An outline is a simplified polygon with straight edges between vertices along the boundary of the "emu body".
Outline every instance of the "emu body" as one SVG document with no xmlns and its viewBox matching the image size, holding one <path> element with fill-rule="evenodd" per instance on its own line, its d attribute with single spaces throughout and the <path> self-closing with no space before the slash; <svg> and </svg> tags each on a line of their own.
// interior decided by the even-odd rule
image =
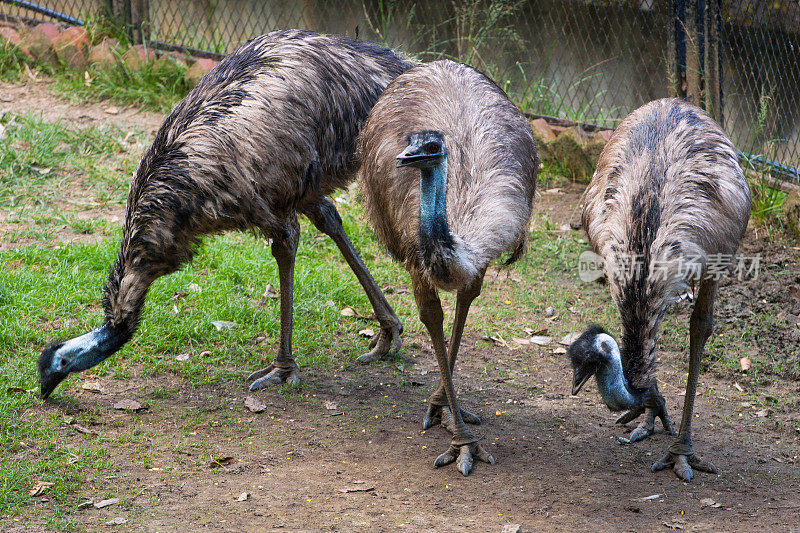
<svg viewBox="0 0 800 533">
<path fill-rule="evenodd" d="M 529 123 L 496 85 L 475 69 L 449 61 L 439 61 L 413 68 L 392 82 L 374 107 L 359 139 L 362 165 L 359 175 L 370 219 L 387 250 L 409 270 L 421 319 L 430 334 L 441 374 L 438 390 L 431 396 L 422 427 L 427 428 L 440 422 L 454 433 L 450 448 L 435 460 L 436 467 L 456 461 L 458 469 L 467 476 L 473 467 L 473 457 L 492 464 L 495 460 L 480 445 L 464 423 L 480 423 L 479 417 L 459 408 L 451 377 L 470 304 L 479 295 L 485 271 L 490 262 L 505 252 L 512 253 L 509 262 L 521 256 L 527 236 L 539 162 Z M 449 348 L 445 348 L 442 309 L 437 289 L 457 291 L 455 318 Z"/>
<path fill-rule="evenodd" d="M 375 102 L 390 81 L 413 65 L 390 50 L 345 37 L 300 31 L 278 31 L 253 39 L 221 61 L 167 117 L 136 170 L 129 190 L 121 248 L 104 289 L 105 323 L 91 334 L 44 348 L 39 363 L 42 396 L 47 396 L 69 372 L 84 370 L 112 355 L 133 335 L 138 325 L 147 292 L 154 279 L 173 272 L 192 258 L 193 249 L 201 236 L 231 230 L 256 230 L 272 241 L 272 252 L 278 262 L 281 291 L 281 335 L 278 353 L 271 367 L 253 374 L 252 390 L 283 381 L 298 382 L 299 376 L 291 348 L 294 260 L 299 238 L 298 212 L 306 215 L 316 227 L 332 237 L 368 294 L 382 329 L 372 342 L 373 351 L 359 358 L 365 362 L 399 349 L 402 326 L 347 237 L 336 209 L 326 196 L 353 181 L 358 164 L 354 154 L 357 134 Z"/>
<path fill-rule="evenodd" d="M 690 323 L 690 366 L 680 431 L 666 458 L 652 465 L 655 471 L 671 465 L 679 477 L 687 481 L 693 477 L 692 466 L 700 470 L 716 471 L 712 464 L 700 460 L 693 452 L 691 441 L 691 419 L 701 356 L 712 327 L 714 299 L 719 281 L 706 273 L 713 258 L 730 257 L 737 251 L 750 217 L 750 189 L 738 164 L 736 150 L 722 128 L 701 109 L 679 100 L 662 98 L 636 110 L 623 120 L 602 152 L 593 178 L 587 190 L 582 222 L 594 251 L 603 257 L 605 272 L 614 301 L 619 309 L 622 327 L 621 345 L 598 326 L 590 328 L 570 346 L 569 353 L 575 371 L 573 385 L 574 395 L 593 374 L 605 403 L 614 411 L 630 410 L 617 421 L 626 423 L 646 412 L 645 419 L 624 442 L 634 442 L 653 434 L 655 417 L 660 417 L 666 430 L 672 434 L 671 423 L 656 384 L 656 344 L 659 327 L 667 308 L 697 283 L 699 287 Z"/>
</svg>

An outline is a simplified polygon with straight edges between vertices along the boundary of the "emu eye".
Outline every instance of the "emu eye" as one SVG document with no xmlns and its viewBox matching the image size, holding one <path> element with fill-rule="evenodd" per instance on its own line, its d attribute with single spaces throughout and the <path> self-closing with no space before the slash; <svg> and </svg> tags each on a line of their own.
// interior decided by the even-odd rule
<svg viewBox="0 0 800 533">
<path fill-rule="evenodd" d="M 432 142 L 430 142 L 425 144 L 422 148 L 423 152 L 424 152 L 429 155 L 431 155 L 435 154 L 439 152 L 440 146 L 438 143 Z"/>
</svg>

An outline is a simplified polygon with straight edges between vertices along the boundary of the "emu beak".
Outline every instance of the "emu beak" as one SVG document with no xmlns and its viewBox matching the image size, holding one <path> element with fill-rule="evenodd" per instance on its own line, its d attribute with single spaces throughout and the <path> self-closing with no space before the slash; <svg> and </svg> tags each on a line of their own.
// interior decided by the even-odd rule
<svg viewBox="0 0 800 533">
<path fill-rule="evenodd" d="M 68 375 L 68 373 L 58 372 L 53 372 L 45 376 L 40 374 L 40 391 L 42 399 L 47 399 L 49 396 L 55 389 Z"/>
<path fill-rule="evenodd" d="M 441 151 L 434 154 L 429 154 L 422 152 L 421 147 L 414 145 L 410 145 L 396 157 L 397 163 L 397 167 L 417 166 L 420 167 L 431 167 L 436 165 L 441 160 L 442 156 Z"/>
<path fill-rule="evenodd" d="M 580 390 L 583 386 L 596 372 L 596 364 L 590 363 L 585 363 L 574 370 L 572 391 L 572 395 L 577 395 Z"/>
</svg>

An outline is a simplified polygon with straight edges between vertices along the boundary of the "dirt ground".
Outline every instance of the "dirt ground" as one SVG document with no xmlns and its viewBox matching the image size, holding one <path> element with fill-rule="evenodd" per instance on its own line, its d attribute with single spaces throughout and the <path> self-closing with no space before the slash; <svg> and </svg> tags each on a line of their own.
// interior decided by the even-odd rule
<svg viewBox="0 0 800 533">
<path fill-rule="evenodd" d="M 102 509 L 88 508 L 78 512 L 82 530 L 108 530 L 104 523 L 118 516 L 128 521 L 117 530 L 154 531 L 216 530 L 221 531 L 502 531 L 504 524 L 520 524 L 522 531 L 800 531 L 800 382 L 775 378 L 755 382 L 747 376 L 702 374 L 694 420 L 695 452 L 719 467 L 720 475 L 699 473 L 691 483 L 681 483 L 670 470 L 652 474 L 648 468 L 672 442 L 663 432 L 635 445 L 620 446 L 615 439 L 631 430 L 614 425 L 615 416 L 603 406 L 593 382 L 576 397 L 570 395 L 571 373 L 564 356 L 534 346 L 513 350 L 486 342 L 479 333 L 469 330 L 460 350 L 456 381 L 464 407 L 482 416 L 484 423 L 473 430 L 498 462 L 493 467 L 479 462 L 467 479 L 452 466 L 434 469 L 432 460 L 447 448 L 450 436 L 441 428 L 420 431 L 426 399 L 435 386 L 439 375 L 428 338 L 405 336 L 404 358 L 398 363 L 364 367 L 352 363 L 330 372 L 303 368 L 304 388 L 298 393 L 267 391 L 258 395 L 267 409 L 256 415 L 245 409 L 247 369 L 241 369 L 242 381 L 195 388 L 171 374 L 141 377 L 141 369 L 126 381 L 102 378 L 103 393 L 77 392 L 74 404 L 41 403 L 21 415 L 28 419 L 88 414 L 109 440 L 107 446 L 117 467 L 110 478 L 89 480 L 75 501 L 122 496 L 123 502 Z M 69 117 L 88 122 L 124 121 L 154 130 L 161 117 L 128 110 L 112 116 L 96 105 L 71 105 L 53 99 L 44 88 L 0 84 L 0 111 L 11 94 L 14 112 L 27 108 L 43 111 L 48 118 Z M 789 321 L 798 313 L 799 271 L 791 286 L 768 286 L 768 278 L 754 289 L 723 288 L 718 322 L 751 305 L 778 305 L 787 312 L 786 345 L 800 340 Z M 659 383 L 674 423 L 679 423 L 687 363 L 684 353 L 660 352 Z M 580 186 L 567 186 L 557 193 L 544 194 L 536 207 L 558 224 L 567 224 L 581 193 Z M 798 253 L 790 244 L 769 248 L 750 231 L 744 251 L 767 250 L 779 259 Z M 84 437 L 71 425 L 63 425 L 63 446 L 78 451 Z M 122 399 L 135 399 L 150 407 L 139 413 L 115 411 L 111 405 Z M 501 290 L 502 279 L 489 280 L 487 290 Z M 47 510 L 52 503 L 41 497 L 32 503 Z M 14 531 L 14 522 L 4 519 L 0 527 Z M 762 403 L 771 405 L 768 415 L 759 410 Z"/>
</svg>

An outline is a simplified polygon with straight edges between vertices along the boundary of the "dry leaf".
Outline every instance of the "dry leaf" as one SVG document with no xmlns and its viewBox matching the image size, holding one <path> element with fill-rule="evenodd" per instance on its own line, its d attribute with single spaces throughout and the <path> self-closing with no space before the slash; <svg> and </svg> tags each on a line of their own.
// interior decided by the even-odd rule
<svg viewBox="0 0 800 533">
<path fill-rule="evenodd" d="M 27 390 L 21 387 L 12 386 L 7 388 L 7 392 L 8 394 L 19 393 L 24 393 L 28 392 Z"/>
<path fill-rule="evenodd" d="M 704 498 L 699 501 L 701 508 L 709 507 L 718 508 L 722 507 L 722 505 L 716 502 L 711 498 Z"/>
<path fill-rule="evenodd" d="M 645 497 L 641 497 L 636 500 L 641 501 L 648 501 L 657 499 L 661 497 L 663 495 L 659 494 L 654 494 Z"/>
<path fill-rule="evenodd" d="M 122 501 L 118 498 L 109 498 L 111 499 L 106 499 L 96 503 L 94 503 L 94 506 L 99 509 L 113 505 Z"/>
<path fill-rule="evenodd" d="M 771 411 L 768 409 L 764 409 L 764 410 L 757 411 L 755 414 L 756 417 L 762 417 L 760 418 L 767 417 L 771 414 Z"/>
<path fill-rule="evenodd" d="M 249 493 L 245 492 L 243 492 L 237 497 L 237 501 L 242 502 L 246 501 L 249 497 Z"/>
<path fill-rule="evenodd" d="M 262 296 L 262 298 L 279 298 L 279 294 L 275 287 L 271 284 L 267 284 L 265 288 L 265 290 Z"/>
<path fill-rule="evenodd" d="M 97 431 L 87 428 L 77 424 L 73 424 L 70 426 L 78 432 L 83 434 L 98 435 Z"/>
<path fill-rule="evenodd" d="M 190 354 L 188 353 L 182 353 L 184 354 L 180 354 L 176 355 L 175 359 L 178 361 L 185 361 L 189 360 L 190 356 Z"/>
<path fill-rule="evenodd" d="M 358 333 L 360 336 L 370 338 L 374 336 L 375 334 L 374 330 L 371 328 L 367 328 L 360 330 Z"/>
<path fill-rule="evenodd" d="M 266 410 L 267 406 L 266 403 L 257 398 L 253 396 L 248 396 L 245 400 L 244 404 L 251 412 L 256 413 L 260 413 Z"/>
<path fill-rule="evenodd" d="M 742 372 L 748 372 L 751 367 L 752 362 L 750 358 L 748 357 L 744 357 L 740 359 L 740 363 Z"/>
<path fill-rule="evenodd" d="M 340 311 L 340 315 L 348 317 L 352 317 L 357 316 L 357 315 L 356 311 L 351 307 L 347 306 Z"/>
<path fill-rule="evenodd" d="M 734 388 L 735 388 L 740 392 L 744 392 L 744 391 L 743 387 L 740 387 L 742 386 L 737 383 L 739 382 L 734 382 Z"/>
<path fill-rule="evenodd" d="M 38 496 L 42 494 L 50 487 L 55 484 L 52 482 L 45 482 L 40 480 L 36 484 L 29 492 L 30 496 L 34 497 Z"/>
<path fill-rule="evenodd" d="M 102 393 L 102 388 L 100 383 L 95 381 L 88 382 L 88 381 L 82 384 L 81 388 L 84 390 L 96 393 Z"/>
<path fill-rule="evenodd" d="M 199 285 L 195 283 L 191 283 L 188 287 L 189 292 L 194 292 L 201 293 L 202 289 Z"/>
<path fill-rule="evenodd" d="M 325 409 L 330 410 L 337 410 L 338 406 L 335 402 L 331 401 L 325 401 L 324 404 Z"/>
<path fill-rule="evenodd" d="M 523 330 L 526 334 L 530 335 L 534 335 L 534 331 L 532 328 L 528 327 L 524 327 Z"/>
<path fill-rule="evenodd" d="M 210 462 L 210 468 L 216 468 L 223 467 L 229 465 L 235 461 L 234 457 L 230 456 L 227 456 L 215 459 Z"/>
<path fill-rule="evenodd" d="M 113 405 L 113 408 L 119 410 L 128 410 L 136 412 L 144 409 L 144 407 L 137 401 L 129 399 L 124 399 L 117 402 Z"/>
<path fill-rule="evenodd" d="M 375 490 L 373 486 L 364 486 L 362 487 L 350 487 L 338 490 L 342 493 L 367 492 L 370 492 L 374 490 Z"/>
<path fill-rule="evenodd" d="M 544 336 L 538 335 L 537 336 L 533 336 L 530 338 L 530 342 L 542 346 L 546 345 L 552 342 L 552 337 L 548 336 Z"/>
<path fill-rule="evenodd" d="M 572 344 L 580 335 L 579 333 L 570 333 L 572 334 L 568 334 L 559 341 L 559 343 L 565 346 L 568 346 Z"/>
<path fill-rule="evenodd" d="M 179 300 L 189 295 L 188 294 L 187 292 L 175 292 L 173 295 L 172 299 L 175 301 Z"/>
<path fill-rule="evenodd" d="M 527 339 L 515 337 L 511 337 L 513 341 L 521 346 L 526 346 L 531 344 L 531 340 Z"/>
<path fill-rule="evenodd" d="M 219 320 L 221 321 L 213 321 L 210 323 L 216 327 L 217 331 L 221 331 L 229 329 L 233 329 L 237 328 L 240 324 L 230 321 Z"/>
<path fill-rule="evenodd" d="M 119 525 L 121 525 L 127 523 L 127 519 L 123 517 L 116 517 L 104 523 L 108 526 Z"/>
<path fill-rule="evenodd" d="M 115 115 L 119 114 L 119 110 L 120 109 L 115 106 L 110 106 L 104 110 L 104 112 L 111 115 Z"/>
<path fill-rule="evenodd" d="M 555 312 L 554 307 L 550 306 L 545 309 L 545 312 L 546 316 L 551 317 L 555 314 Z"/>
<path fill-rule="evenodd" d="M 554 354 L 566 354 L 567 352 L 566 348 L 559 346 L 560 347 L 556 347 L 553 351 Z"/>
</svg>

